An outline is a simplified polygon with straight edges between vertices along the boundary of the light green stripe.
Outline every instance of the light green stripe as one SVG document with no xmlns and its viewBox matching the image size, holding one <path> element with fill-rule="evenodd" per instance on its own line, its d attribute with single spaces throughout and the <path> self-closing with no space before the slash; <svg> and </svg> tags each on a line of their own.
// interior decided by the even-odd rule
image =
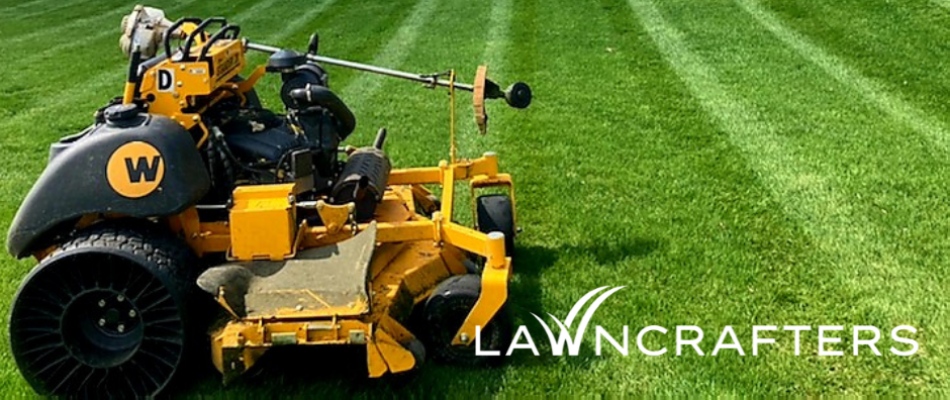
<svg viewBox="0 0 950 400">
<path fill-rule="evenodd" d="M 868 290 L 898 278 L 902 268 L 879 241 L 876 227 L 852 209 L 850 199 L 841 194 L 833 177 L 808 168 L 795 154 L 790 143 L 776 132 L 781 129 L 762 117 L 753 105 L 731 94 L 720 82 L 715 71 L 689 49 L 682 33 L 668 23 L 650 0 L 628 0 L 629 4 L 674 71 L 707 113 L 711 115 L 732 144 L 739 149 L 763 183 L 783 207 L 785 214 L 793 217 L 817 245 L 819 268 L 834 268 L 835 276 L 843 290 Z M 877 302 L 868 299 L 869 305 L 888 313 L 899 309 L 899 315 L 909 315 L 911 308 L 910 302 L 898 304 L 892 302 L 882 307 L 882 300 Z"/>
<path fill-rule="evenodd" d="M 950 150 L 950 137 L 946 128 L 941 122 L 901 99 L 891 94 L 882 84 L 864 76 L 846 65 L 845 62 L 812 43 L 805 37 L 782 23 L 774 14 L 764 8 L 755 0 L 735 0 L 737 4 L 777 38 L 798 53 L 805 59 L 813 63 L 839 82 L 857 92 L 869 102 L 893 119 L 922 135 L 944 150 Z"/>
<path fill-rule="evenodd" d="M 81 29 L 90 26 L 107 26 L 110 31 L 118 32 L 119 24 L 117 17 L 132 12 L 131 8 L 116 8 L 111 11 L 73 20 L 65 24 L 47 27 L 46 29 L 40 29 L 32 31 L 28 34 L 12 37 L 5 39 L 0 38 L 0 44 L 8 45 L 31 41 L 46 36 L 46 37 L 59 36 L 61 40 L 68 41 L 76 40 L 75 34 L 77 29 Z"/>
<path fill-rule="evenodd" d="M 415 4 L 410 14 L 387 44 L 375 55 L 370 64 L 391 68 L 397 68 L 404 63 L 413 47 L 421 29 L 433 14 L 437 4 L 436 0 L 421 0 Z M 340 91 L 341 97 L 347 99 L 347 103 L 359 107 L 367 103 L 383 85 L 384 77 L 369 73 L 362 73 L 352 80 Z"/>
</svg>

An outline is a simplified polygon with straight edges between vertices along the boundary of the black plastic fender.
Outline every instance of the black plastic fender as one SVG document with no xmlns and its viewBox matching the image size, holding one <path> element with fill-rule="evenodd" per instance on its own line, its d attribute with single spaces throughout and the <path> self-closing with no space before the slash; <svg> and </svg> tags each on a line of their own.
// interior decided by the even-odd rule
<svg viewBox="0 0 950 400">
<path fill-rule="evenodd" d="M 21 258 L 42 247 L 51 244 L 48 240 L 63 229 L 68 228 L 82 215 L 97 213 L 108 213 L 140 218 L 170 216 L 181 212 L 201 199 L 210 188 L 210 178 L 191 134 L 170 118 L 133 112 L 110 116 L 107 109 L 107 123 L 101 124 L 52 145 L 49 163 L 21 204 L 8 232 L 7 249 L 12 255 Z"/>
</svg>

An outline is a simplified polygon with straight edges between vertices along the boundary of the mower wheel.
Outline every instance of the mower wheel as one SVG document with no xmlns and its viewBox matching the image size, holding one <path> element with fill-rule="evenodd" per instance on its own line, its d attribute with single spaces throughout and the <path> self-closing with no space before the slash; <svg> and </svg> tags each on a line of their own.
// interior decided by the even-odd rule
<svg viewBox="0 0 950 400">
<path fill-rule="evenodd" d="M 131 222 L 122 226 L 104 223 L 88 228 L 61 245 L 26 277 L 13 300 L 9 329 L 12 353 L 24 378 L 39 394 L 59 397 L 120 398 L 152 397 L 166 387 L 180 367 L 192 344 L 186 325 L 185 304 L 193 282 L 192 278 L 197 259 L 189 248 L 175 237 L 148 224 Z"/>
<path fill-rule="evenodd" d="M 479 275 L 466 274 L 453 276 L 445 280 L 437 286 L 424 305 L 423 315 L 426 331 L 424 336 L 428 353 L 435 361 L 468 366 L 484 366 L 499 363 L 503 357 L 491 357 L 475 356 L 475 343 L 462 346 L 456 346 L 452 344 L 454 336 L 473 308 L 480 294 L 481 282 Z M 501 308 L 487 325 L 481 328 L 479 342 L 482 350 L 506 350 L 511 337 L 512 325 L 505 308 Z"/>
<path fill-rule="evenodd" d="M 476 199 L 477 225 L 479 232 L 488 233 L 496 231 L 501 232 L 505 235 L 505 247 L 507 256 L 512 257 L 514 252 L 515 229 L 513 207 L 511 200 L 507 195 L 497 194 L 480 196 Z"/>
<path fill-rule="evenodd" d="M 413 356 L 416 366 L 415 368 L 418 369 L 425 363 L 426 359 L 426 350 L 425 345 L 418 339 L 414 338 L 403 345 Z"/>
</svg>

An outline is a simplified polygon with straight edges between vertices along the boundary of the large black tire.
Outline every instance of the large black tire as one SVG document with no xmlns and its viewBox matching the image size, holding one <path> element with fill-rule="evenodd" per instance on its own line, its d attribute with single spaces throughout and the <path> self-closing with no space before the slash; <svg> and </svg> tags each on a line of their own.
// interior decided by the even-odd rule
<svg viewBox="0 0 950 400">
<path fill-rule="evenodd" d="M 455 346 L 451 343 L 456 333 L 474 306 L 480 294 L 481 284 L 479 275 L 465 274 L 450 277 L 438 285 L 425 303 L 422 317 L 424 321 L 425 332 L 422 336 L 428 353 L 435 361 L 466 366 L 486 366 L 500 363 L 504 357 L 475 356 L 475 343 L 465 346 Z M 504 353 L 510 343 L 512 328 L 510 319 L 504 306 L 479 333 L 481 350 L 498 350 Z"/>
<path fill-rule="evenodd" d="M 177 238 L 147 223 L 128 221 L 125 225 L 99 224 L 80 232 L 59 247 L 27 276 L 14 298 L 9 326 L 12 353 L 23 376 L 38 394 L 58 396 L 134 398 L 155 396 L 172 381 L 194 343 L 189 331 L 186 303 L 192 292 L 197 259 L 188 247 Z"/>
<path fill-rule="evenodd" d="M 512 202 L 507 195 L 497 194 L 480 196 L 476 199 L 477 225 L 479 232 L 488 233 L 497 231 L 505 234 L 505 241 L 506 255 L 510 257 L 513 256 L 515 249 L 515 237 L 516 235 Z"/>
</svg>

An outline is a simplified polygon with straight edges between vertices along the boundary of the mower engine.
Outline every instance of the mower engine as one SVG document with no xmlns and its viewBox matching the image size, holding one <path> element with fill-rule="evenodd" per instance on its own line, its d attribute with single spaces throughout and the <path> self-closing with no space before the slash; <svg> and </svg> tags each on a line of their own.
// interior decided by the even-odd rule
<svg viewBox="0 0 950 400">
<path fill-rule="evenodd" d="M 255 93 L 248 96 L 244 106 L 235 101 L 224 102 L 209 109 L 205 116 L 214 128 L 206 150 L 209 170 L 214 171 L 212 199 L 227 199 L 238 185 L 257 184 L 298 183 L 310 199 L 333 193 L 347 192 L 355 196 L 333 195 L 331 203 L 342 204 L 359 199 L 366 199 L 359 209 L 372 209 L 380 199 L 381 190 L 374 196 L 362 196 L 362 190 L 373 181 L 375 189 L 388 178 L 389 161 L 382 149 L 382 140 L 378 141 L 379 148 L 359 150 L 357 154 L 372 153 L 372 157 L 351 155 L 345 163 L 340 161 L 340 145 L 356 128 L 356 119 L 345 103 L 328 88 L 326 72 L 317 63 L 306 60 L 305 55 L 289 50 L 283 50 L 269 57 L 266 67 L 267 72 L 280 74 L 282 82 L 281 99 L 287 114 L 280 115 L 263 108 Z M 349 184 L 354 178 L 363 183 L 356 190 Z M 346 179 L 339 179 L 344 170 Z M 364 218 L 372 216 L 364 213 Z"/>
</svg>

